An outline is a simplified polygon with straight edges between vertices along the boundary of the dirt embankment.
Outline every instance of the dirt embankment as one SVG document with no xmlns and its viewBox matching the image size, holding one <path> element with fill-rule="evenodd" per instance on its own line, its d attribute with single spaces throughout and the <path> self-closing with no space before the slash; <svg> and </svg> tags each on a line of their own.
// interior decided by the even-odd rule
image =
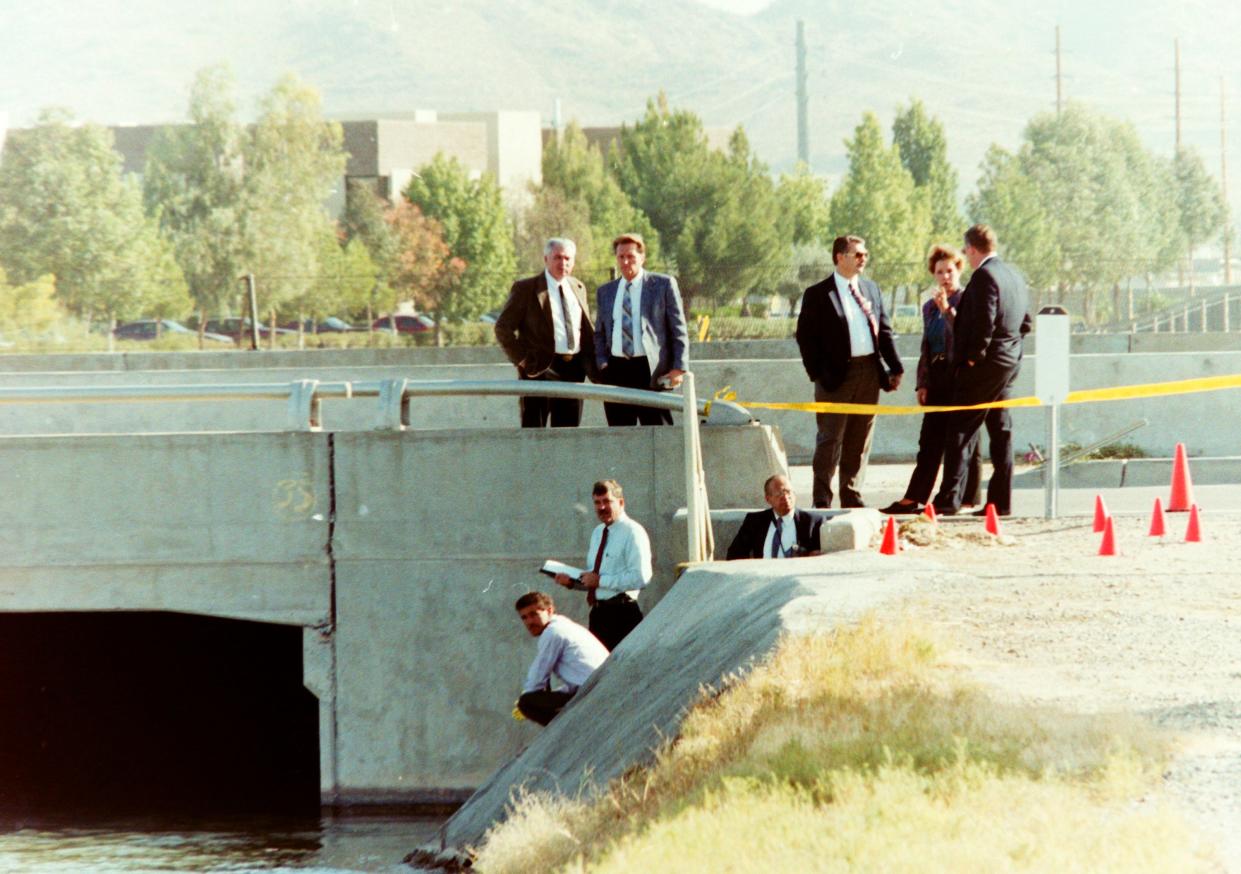
<svg viewBox="0 0 1241 874">
<path fill-rule="evenodd" d="M 984 533 L 982 520 L 943 520 L 936 531 L 920 521 L 904 525 L 910 551 L 962 572 L 960 578 L 932 580 L 910 603 L 912 612 L 949 630 L 977 678 L 1004 694 L 1077 712 L 1124 711 L 1141 715 L 1180 735 L 1180 753 L 1166 775 L 1166 796 L 1217 843 L 1226 870 L 1241 872 L 1241 563 L 1241 514 L 1202 515 L 1203 543 L 1185 543 L 1186 514 L 1168 515 L 1168 536 L 1148 538 L 1149 519 L 1136 516 L 1114 518 L 1120 556 L 1098 557 L 1100 535 L 1093 532 L 1090 518 L 1002 520 L 1001 538 Z"/>
</svg>

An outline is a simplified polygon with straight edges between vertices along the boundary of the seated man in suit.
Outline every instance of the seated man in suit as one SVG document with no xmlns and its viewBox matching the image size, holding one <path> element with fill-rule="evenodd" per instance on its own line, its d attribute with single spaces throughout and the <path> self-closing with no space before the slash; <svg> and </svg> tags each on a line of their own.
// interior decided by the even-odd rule
<svg viewBox="0 0 1241 874">
<path fill-rule="evenodd" d="M 795 509 L 795 495 L 786 476 L 774 475 L 766 480 L 764 487 L 765 499 L 771 510 L 748 513 L 727 552 L 727 560 L 757 558 L 784 558 L 820 554 L 821 518 L 804 510 Z"/>
<path fill-rule="evenodd" d="M 521 620 L 530 635 L 538 639 L 537 654 L 529 669 L 515 709 L 524 717 L 543 725 L 551 721 L 576 693 L 578 689 L 607 658 L 609 652 L 590 631 L 568 618 L 556 614 L 552 598 L 543 592 L 529 592 L 519 598 L 515 605 Z M 550 688 L 550 681 L 554 674 L 563 686 L 555 691 Z"/>
</svg>

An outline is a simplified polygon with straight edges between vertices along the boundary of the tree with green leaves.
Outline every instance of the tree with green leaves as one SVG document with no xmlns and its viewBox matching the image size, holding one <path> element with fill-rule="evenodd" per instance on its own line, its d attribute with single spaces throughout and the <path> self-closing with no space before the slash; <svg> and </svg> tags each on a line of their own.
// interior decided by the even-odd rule
<svg viewBox="0 0 1241 874">
<path fill-rule="evenodd" d="M 1227 208 L 1220 185 L 1210 176 L 1198 154 L 1188 147 L 1179 150 L 1173 159 L 1172 173 L 1175 184 L 1175 199 L 1179 218 L 1178 227 L 1185 257 L 1188 262 L 1191 288 L 1193 283 L 1193 253 L 1197 247 L 1220 236 L 1224 230 L 1227 220 Z"/>
<path fill-rule="evenodd" d="M 771 273 L 786 261 L 790 242 L 781 232 L 780 204 L 766 167 L 752 153 L 742 128 L 734 132 L 726 154 L 710 148 L 700 119 L 688 110 L 673 110 L 662 93 L 648 102 L 645 116 L 631 127 L 623 126 L 616 147 L 609 153 L 609 167 L 632 204 L 649 218 L 659 233 L 664 259 L 673 264 L 688 308 L 696 300 L 712 306 L 737 300 L 768 285 Z"/>
<path fill-rule="evenodd" d="M 211 67 L 198 72 L 190 91 L 189 125 L 161 127 L 148 151 L 143 180 L 147 211 L 157 219 L 162 234 L 169 239 L 200 314 L 218 314 L 229 310 L 241 291 L 238 284 L 247 248 L 244 200 L 246 131 L 235 119 L 234 82 L 226 67 Z"/>
<path fill-rule="evenodd" d="M 795 245 L 811 245 L 825 241 L 830 233 L 830 201 L 828 197 L 826 181 L 821 177 L 814 175 L 804 163 L 799 162 L 791 174 L 782 174 L 776 189 L 776 197 L 779 204 L 783 235 Z"/>
<path fill-rule="evenodd" d="M 876 263 L 868 274 L 882 284 L 920 283 L 925 274 L 924 258 L 931 231 L 931 213 L 928 192 L 916 186 L 912 175 L 902 163 L 899 146 L 886 146 L 878 118 L 868 111 L 846 145 L 849 168 L 831 201 L 831 219 L 834 235 L 855 234 L 864 237 Z"/>
<path fill-rule="evenodd" d="M 600 149 L 589 143 L 577 122 L 571 122 L 559 137 L 550 139 L 544 147 L 542 165 L 542 181 L 519 237 L 518 256 L 534 268 L 542 269 L 542 243 L 550 236 L 568 236 L 577 243 L 576 275 L 596 284 L 606 280 L 614 259 L 609 243 L 622 233 L 638 233 L 645 239 L 648 261 L 657 262 L 659 257 L 659 236 L 648 217 L 632 205 L 616 179 L 609 173 Z M 530 246 L 539 235 L 538 246 Z"/>
<path fill-rule="evenodd" d="M 1175 262 L 1175 224 L 1180 218 L 1169 165 L 1143 148 L 1133 126 L 1072 102 L 1060 113 L 1044 113 L 1030 120 L 1020 150 L 1010 157 L 995 149 L 989 154 L 977 195 L 970 199 L 972 218 L 992 224 L 1010 257 L 1027 272 L 1036 288 L 1054 285 L 1058 302 L 1071 303 L 1090 324 L 1099 316 L 1100 293 L 1139 273 L 1163 269 Z"/>
<path fill-rule="evenodd" d="M 373 182 L 351 178 L 347 183 L 345 212 L 342 218 L 342 225 L 346 240 L 350 242 L 357 241 L 364 245 L 375 268 L 375 278 L 384 287 L 396 269 L 400 245 L 387 218 L 388 202 L 376 192 Z"/>
<path fill-rule="evenodd" d="M 324 206 L 343 176 L 346 159 L 341 125 L 323 119 L 318 92 L 291 74 L 284 76 L 262 101 L 260 114 L 245 152 L 244 208 L 246 212 L 247 251 L 243 268 L 257 277 L 262 308 L 294 315 L 299 301 L 316 280 L 321 239 L 330 221 Z"/>
<path fill-rule="evenodd" d="M 1019 265 L 1028 279 L 1034 298 L 1031 302 L 1032 308 L 1037 308 L 1040 290 L 1054 287 L 1058 274 L 1058 267 L 1053 254 L 1056 243 L 1056 222 L 1044 209 L 1043 203 L 1033 180 L 1023 172 L 1020 162 L 1016 156 L 993 144 L 984 157 L 978 191 L 966 200 L 972 222 L 989 224 L 996 233 L 1005 259 Z"/>
<path fill-rule="evenodd" d="M 898 108 L 893 124 L 893 142 L 898 147 L 902 164 L 909 172 L 917 188 L 925 192 L 928 199 L 930 212 L 930 237 L 929 241 L 953 241 L 960 237 L 964 230 L 963 220 L 958 207 L 958 174 L 948 160 L 946 138 L 942 123 L 938 119 L 928 116 L 921 100 L 913 99 L 907 108 Z"/>
<path fill-rule="evenodd" d="M 23 285 L 49 273 L 56 277 L 56 298 L 72 313 L 86 318 L 129 319 L 158 308 L 169 314 L 185 313 L 190 307 L 185 282 L 155 224 L 144 216 L 141 193 L 136 184 L 121 175 L 122 157 L 114 150 L 111 132 L 96 125 L 71 125 L 69 115 L 58 111 L 44 111 L 33 129 L 9 132 L 0 169 L 0 261 L 12 281 Z"/>
<path fill-rule="evenodd" d="M 472 320 L 502 304 L 516 271 L 512 229 L 496 181 L 488 174 L 474 180 L 460 161 L 441 153 L 421 168 L 405 189 L 405 197 L 425 215 L 439 223 L 451 257 L 461 261 L 464 272 L 437 300 L 439 318 Z"/>
</svg>

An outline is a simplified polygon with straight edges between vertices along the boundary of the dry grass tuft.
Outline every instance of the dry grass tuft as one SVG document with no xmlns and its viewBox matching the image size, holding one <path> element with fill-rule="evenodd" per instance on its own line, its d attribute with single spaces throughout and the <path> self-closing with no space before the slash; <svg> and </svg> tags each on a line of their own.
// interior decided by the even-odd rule
<svg viewBox="0 0 1241 874">
<path fill-rule="evenodd" d="M 1142 723 L 1122 717 L 1079 717 L 997 703 L 962 683 L 927 633 L 904 623 L 889 627 L 872 618 L 832 634 L 786 638 L 767 661 L 719 695 L 705 695 L 685 719 L 679 738 L 659 751 L 652 766 L 635 769 L 588 805 L 528 795 L 517 803 L 511 817 L 487 834 L 475 865 L 483 872 L 678 870 L 954 871 L 1187 870 L 1201 864 L 1182 825 L 1162 811 L 1135 808 L 1132 802 L 1159 774 L 1168 753 L 1163 739 Z"/>
</svg>

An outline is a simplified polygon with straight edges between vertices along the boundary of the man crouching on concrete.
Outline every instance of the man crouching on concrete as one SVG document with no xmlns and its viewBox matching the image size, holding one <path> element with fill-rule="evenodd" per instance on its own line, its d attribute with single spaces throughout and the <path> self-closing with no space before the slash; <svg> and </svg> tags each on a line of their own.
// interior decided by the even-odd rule
<svg viewBox="0 0 1241 874">
<path fill-rule="evenodd" d="M 523 717 L 546 726 L 573 697 L 577 690 L 607 658 L 609 652 L 590 631 L 567 617 L 556 614 L 552 598 L 543 592 L 529 592 L 518 599 L 515 606 L 521 620 L 530 634 L 538 639 L 537 654 L 529 669 L 516 709 Z M 564 686 L 559 690 L 551 690 L 550 681 L 553 673 Z"/>
</svg>

